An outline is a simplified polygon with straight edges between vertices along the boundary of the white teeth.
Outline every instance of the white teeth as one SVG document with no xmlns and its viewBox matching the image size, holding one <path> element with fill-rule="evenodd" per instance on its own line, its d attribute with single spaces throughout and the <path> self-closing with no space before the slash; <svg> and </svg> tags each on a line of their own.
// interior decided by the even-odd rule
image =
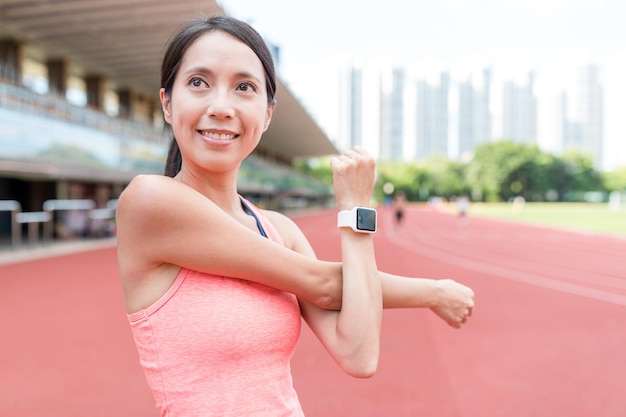
<svg viewBox="0 0 626 417">
<path fill-rule="evenodd" d="M 222 134 L 204 131 L 199 132 L 204 136 L 214 140 L 219 140 L 223 141 L 230 140 L 234 139 L 235 135 L 231 134 L 226 134 L 222 133 Z"/>
</svg>

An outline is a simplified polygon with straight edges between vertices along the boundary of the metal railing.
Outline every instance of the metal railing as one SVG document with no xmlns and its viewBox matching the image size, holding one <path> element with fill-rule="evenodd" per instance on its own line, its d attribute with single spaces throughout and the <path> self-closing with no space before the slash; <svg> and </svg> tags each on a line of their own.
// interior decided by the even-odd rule
<svg viewBox="0 0 626 417">
<path fill-rule="evenodd" d="M 18 247 L 21 243 L 21 227 L 18 222 L 18 216 L 21 212 L 21 206 L 19 202 L 14 200 L 0 200 L 0 212 L 11 212 L 11 242 L 13 247 Z"/>
<path fill-rule="evenodd" d="M 22 212 L 21 204 L 15 200 L 0 200 L 0 212 L 11 212 L 11 247 L 16 248 L 20 247 L 22 243 L 22 225 L 26 224 L 28 229 L 28 242 L 32 245 L 39 243 L 41 241 L 45 243 L 52 241 L 52 237 L 55 225 L 55 212 L 72 210 L 85 211 L 89 220 L 114 220 L 117 199 L 109 200 L 104 208 L 96 208 L 93 200 L 87 199 L 51 199 L 44 202 L 43 207 L 43 211 Z"/>
</svg>

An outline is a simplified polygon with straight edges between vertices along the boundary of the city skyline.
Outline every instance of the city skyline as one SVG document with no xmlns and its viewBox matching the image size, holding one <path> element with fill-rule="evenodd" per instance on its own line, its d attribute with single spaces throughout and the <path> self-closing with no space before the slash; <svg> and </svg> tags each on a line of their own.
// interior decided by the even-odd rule
<svg viewBox="0 0 626 417">
<path fill-rule="evenodd" d="M 504 139 L 536 144 L 544 151 L 560 156 L 566 150 L 574 149 L 589 154 L 598 169 L 605 170 L 626 165 L 625 154 L 616 154 L 607 137 L 607 106 L 611 111 L 616 108 L 606 104 L 606 95 L 613 91 L 602 82 L 602 68 L 594 63 L 574 65 L 563 75 L 564 82 L 559 90 L 555 88 L 548 96 L 545 90 L 537 90 L 537 84 L 543 81 L 534 69 L 508 77 L 504 76 L 491 65 L 452 78 L 448 69 L 426 73 L 417 73 L 411 69 L 372 62 L 368 64 L 344 64 L 344 68 L 337 68 L 338 80 L 344 79 L 343 72 L 359 68 L 360 73 L 369 74 L 369 84 L 364 89 L 398 89 L 397 81 L 389 76 L 394 73 L 403 77 L 405 102 L 403 106 L 396 105 L 396 111 L 401 108 L 403 121 L 399 122 L 403 127 L 404 146 L 391 145 L 384 122 L 392 123 L 387 106 L 378 104 L 380 100 L 390 100 L 391 105 L 399 99 L 382 93 L 362 92 L 359 97 L 365 102 L 359 105 L 369 109 L 363 141 L 376 156 L 385 159 L 418 159 L 429 155 L 420 152 L 420 148 L 436 146 L 441 151 L 442 147 L 433 143 L 431 138 L 424 134 L 419 136 L 420 130 L 433 128 L 419 124 L 426 122 L 414 108 L 419 105 L 420 88 L 431 95 L 430 111 L 448 119 L 448 140 L 445 155 L 453 159 L 465 159 L 476 146 L 484 142 Z M 351 131 L 342 127 L 345 97 L 340 97 L 336 104 L 336 119 L 327 126 L 340 132 Z M 331 138 L 344 149 L 348 138 L 339 133 Z M 446 97 L 432 91 L 440 88 L 443 76 L 447 77 Z M 448 108 L 444 116 L 436 101 L 445 101 Z M 511 118 L 516 111 L 527 115 Z M 379 117 L 378 125 L 370 119 Z M 372 138 L 374 131 L 380 138 Z M 404 155 L 397 154 L 400 147 Z M 418 143 L 410 143 L 417 137 Z M 581 77 L 588 81 L 582 84 Z M 376 110 L 383 114 L 377 115 Z"/>
<path fill-rule="evenodd" d="M 504 80 L 496 89 L 492 81 L 492 70 L 484 67 L 478 77 L 452 81 L 449 73 L 443 70 L 435 80 L 406 76 L 406 71 L 400 68 L 371 68 L 348 66 L 342 70 L 341 81 L 339 146 L 341 150 L 356 145 L 366 145 L 378 158 L 388 160 L 415 160 L 437 155 L 466 160 L 477 146 L 485 142 L 503 139 L 521 143 L 542 145 L 537 140 L 538 102 L 534 91 L 535 73 L 531 70 L 523 81 Z M 603 101 L 604 89 L 598 78 L 599 69 L 593 65 L 577 68 L 578 78 L 575 90 L 563 92 L 561 102 L 554 103 L 555 124 L 562 126 L 555 138 L 558 143 L 557 155 L 572 149 L 589 154 L 598 168 L 604 152 L 603 141 Z"/>
<path fill-rule="evenodd" d="M 258 2 L 247 0 L 221 1 L 228 13 L 249 22 L 265 36 L 267 41 L 278 45 L 281 51 L 280 74 L 289 87 L 302 101 L 333 141 L 338 139 L 338 68 L 347 63 L 387 62 L 391 65 L 410 68 L 410 72 L 430 76 L 448 70 L 453 79 L 463 79 L 487 66 L 494 70 L 494 85 L 500 85 L 503 80 L 521 80 L 532 70 L 536 75 L 535 82 L 540 118 L 537 128 L 542 147 L 552 152 L 558 149 L 554 136 L 560 128 L 549 121 L 558 116 L 554 107 L 565 89 L 575 81 L 576 67 L 592 63 L 601 67 L 601 80 L 605 88 L 605 168 L 610 169 L 626 165 L 626 131 L 621 116 L 626 89 L 626 32 L 619 19 L 626 11 L 626 5 L 616 1 L 531 1 L 520 4 L 512 1 L 466 0 L 447 0 L 435 3 L 388 1 L 382 9 L 350 0 L 335 2 L 324 0 L 310 4 L 295 4 L 281 0 Z"/>
</svg>

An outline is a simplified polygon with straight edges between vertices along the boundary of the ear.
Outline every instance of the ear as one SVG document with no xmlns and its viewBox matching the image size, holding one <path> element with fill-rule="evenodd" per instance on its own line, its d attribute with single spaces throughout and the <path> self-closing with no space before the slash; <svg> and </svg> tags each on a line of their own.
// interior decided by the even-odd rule
<svg viewBox="0 0 626 417">
<path fill-rule="evenodd" d="M 171 95 L 166 93 L 164 88 L 159 89 L 159 95 L 161 103 L 165 121 L 169 124 L 171 124 Z"/>
<path fill-rule="evenodd" d="M 267 131 L 268 128 L 275 108 L 275 101 L 268 105 L 264 127 L 263 132 Z"/>
</svg>

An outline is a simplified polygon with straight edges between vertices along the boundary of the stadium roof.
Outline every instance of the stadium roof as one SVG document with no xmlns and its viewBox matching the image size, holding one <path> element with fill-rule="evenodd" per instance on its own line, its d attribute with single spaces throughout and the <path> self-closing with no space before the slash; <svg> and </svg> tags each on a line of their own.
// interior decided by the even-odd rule
<svg viewBox="0 0 626 417">
<path fill-rule="evenodd" d="M 25 42 L 27 54 L 42 62 L 49 59 L 70 58 L 72 70 L 77 76 L 102 75 L 107 77 L 108 86 L 113 89 L 130 88 L 158 101 L 160 61 L 169 36 L 183 22 L 196 16 L 223 15 L 228 13 L 214 0 L 0 0 L 0 38 L 12 37 Z M 276 98 L 278 103 L 270 128 L 263 138 L 260 147 L 284 158 L 316 156 L 337 153 L 337 149 L 284 83 L 279 78 Z"/>
</svg>

